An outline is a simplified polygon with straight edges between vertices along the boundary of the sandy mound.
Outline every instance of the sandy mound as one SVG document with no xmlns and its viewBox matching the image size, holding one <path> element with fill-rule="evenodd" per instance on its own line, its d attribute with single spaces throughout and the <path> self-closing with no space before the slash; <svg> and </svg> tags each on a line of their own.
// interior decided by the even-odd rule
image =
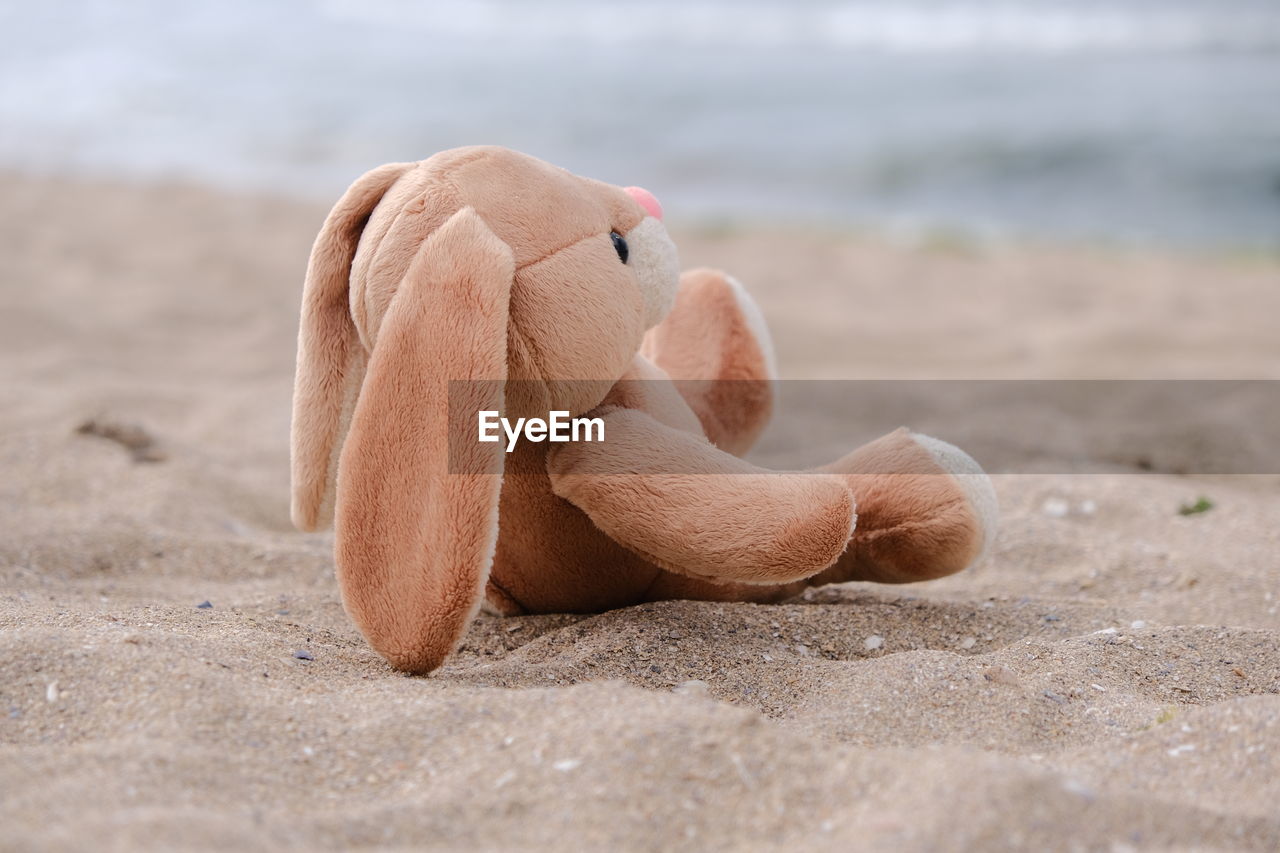
<svg viewBox="0 0 1280 853">
<path fill-rule="evenodd" d="M 0 812 L 6 849 L 477 847 L 951 849 L 976 846 L 1280 848 L 1280 603 L 1276 551 L 1280 493 L 1274 477 L 1191 478 L 1155 473 L 1002 476 L 997 483 L 1006 521 L 995 554 L 971 573 L 920 587 L 831 586 L 779 607 L 668 602 L 593 616 L 480 617 L 456 658 L 428 680 L 394 675 L 361 641 L 338 604 L 328 536 L 293 533 L 287 521 L 288 408 L 300 274 L 322 209 L 185 190 L 148 190 L 9 179 L 0 195 L 4 265 L 0 403 Z M 1040 249 L 912 248 L 810 233 L 676 233 L 687 263 L 719 263 L 737 270 L 759 294 L 777 335 L 783 369 L 791 377 L 1268 376 L 1279 366 L 1280 269 L 1273 262 Z M 1215 507 L 1191 516 L 1177 510 L 1204 494 Z"/>
</svg>

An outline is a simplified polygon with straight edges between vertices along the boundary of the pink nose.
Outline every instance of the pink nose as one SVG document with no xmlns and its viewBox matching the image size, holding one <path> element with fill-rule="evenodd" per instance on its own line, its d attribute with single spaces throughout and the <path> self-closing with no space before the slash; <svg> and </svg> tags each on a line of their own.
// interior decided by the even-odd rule
<svg viewBox="0 0 1280 853">
<path fill-rule="evenodd" d="M 663 215 L 662 206 L 653 194 L 640 187 L 632 186 L 625 189 L 646 211 L 651 216 L 661 221 Z"/>
</svg>

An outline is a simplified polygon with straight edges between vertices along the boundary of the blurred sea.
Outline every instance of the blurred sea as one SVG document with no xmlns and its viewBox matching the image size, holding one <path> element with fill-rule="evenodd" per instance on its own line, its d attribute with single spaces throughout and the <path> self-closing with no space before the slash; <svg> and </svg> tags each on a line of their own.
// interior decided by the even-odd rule
<svg viewBox="0 0 1280 853">
<path fill-rule="evenodd" d="M 656 2 L 488 0 L 314 0 L 193 2 L 61 0 L 0 5 L 0 168 L 199 181 L 330 199 L 365 168 L 468 143 L 491 142 L 526 150 L 586 175 L 654 189 L 674 219 L 834 222 L 904 232 L 1270 247 L 1280 245 L 1280 0 L 861 0 L 660 0 Z"/>
</svg>

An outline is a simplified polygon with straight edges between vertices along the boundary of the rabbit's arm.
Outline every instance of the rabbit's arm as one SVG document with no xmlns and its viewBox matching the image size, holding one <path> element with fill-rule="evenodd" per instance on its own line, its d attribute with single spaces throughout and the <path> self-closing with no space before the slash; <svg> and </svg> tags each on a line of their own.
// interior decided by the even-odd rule
<svg viewBox="0 0 1280 853">
<path fill-rule="evenodd" d="M 641 353 L 675 382 L 678 391 L 700 422 L 702 430 L 717 447 L 740 457 L 748 451 L 767 424 L 772 413 L 777 372 L 772 341 L 758 306 L 739 281 L 719 270 L 701 268 L 682 273 L 673 308 L 663 321 L 645 335 Z"/>
<path fill-rule="evenodd" d="M 620 544 L 669 571 L 704 578 L 752 583 L 776 584 L 810 577 L 835 563 L 847 546 L 855 520 L 854 496 L 842 476 L 823 474 L 776 473 L 761 469 L 716 448 L 700 435 L 668 426 L 638 409 L 606 406 L 592 413 L 605 421 L 605 441 L 565 443 L 549 453 L 548 466 L 554 492 L 584 511 L 599 528 Z"/>
</svg>

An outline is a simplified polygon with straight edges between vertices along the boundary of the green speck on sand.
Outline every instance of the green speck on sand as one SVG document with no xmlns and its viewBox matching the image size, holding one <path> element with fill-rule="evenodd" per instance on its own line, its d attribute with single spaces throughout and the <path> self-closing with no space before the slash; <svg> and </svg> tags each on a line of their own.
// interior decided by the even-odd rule
<svg viewBox="0 0 1280 853">
<path fill-rule="evenodd" d="M 1179 514 L 1186 516 L 1207 512 L 1215 506 L 1212 500 L 1205 496 L 1201 496 L 1193 503 L 1184 503 L 1179 509 Z"/>
<path fill-rule="evenodd" d="M 1166 707 L 1161 709 L 1155 718 L 1150 722 L 1140 727 L 1138 731 L 1148 731 L 1156 727 L 1167 723 L 1173 720 L 1177 714 L 1177 709 L 1173 707 Z"/>
</svg>

